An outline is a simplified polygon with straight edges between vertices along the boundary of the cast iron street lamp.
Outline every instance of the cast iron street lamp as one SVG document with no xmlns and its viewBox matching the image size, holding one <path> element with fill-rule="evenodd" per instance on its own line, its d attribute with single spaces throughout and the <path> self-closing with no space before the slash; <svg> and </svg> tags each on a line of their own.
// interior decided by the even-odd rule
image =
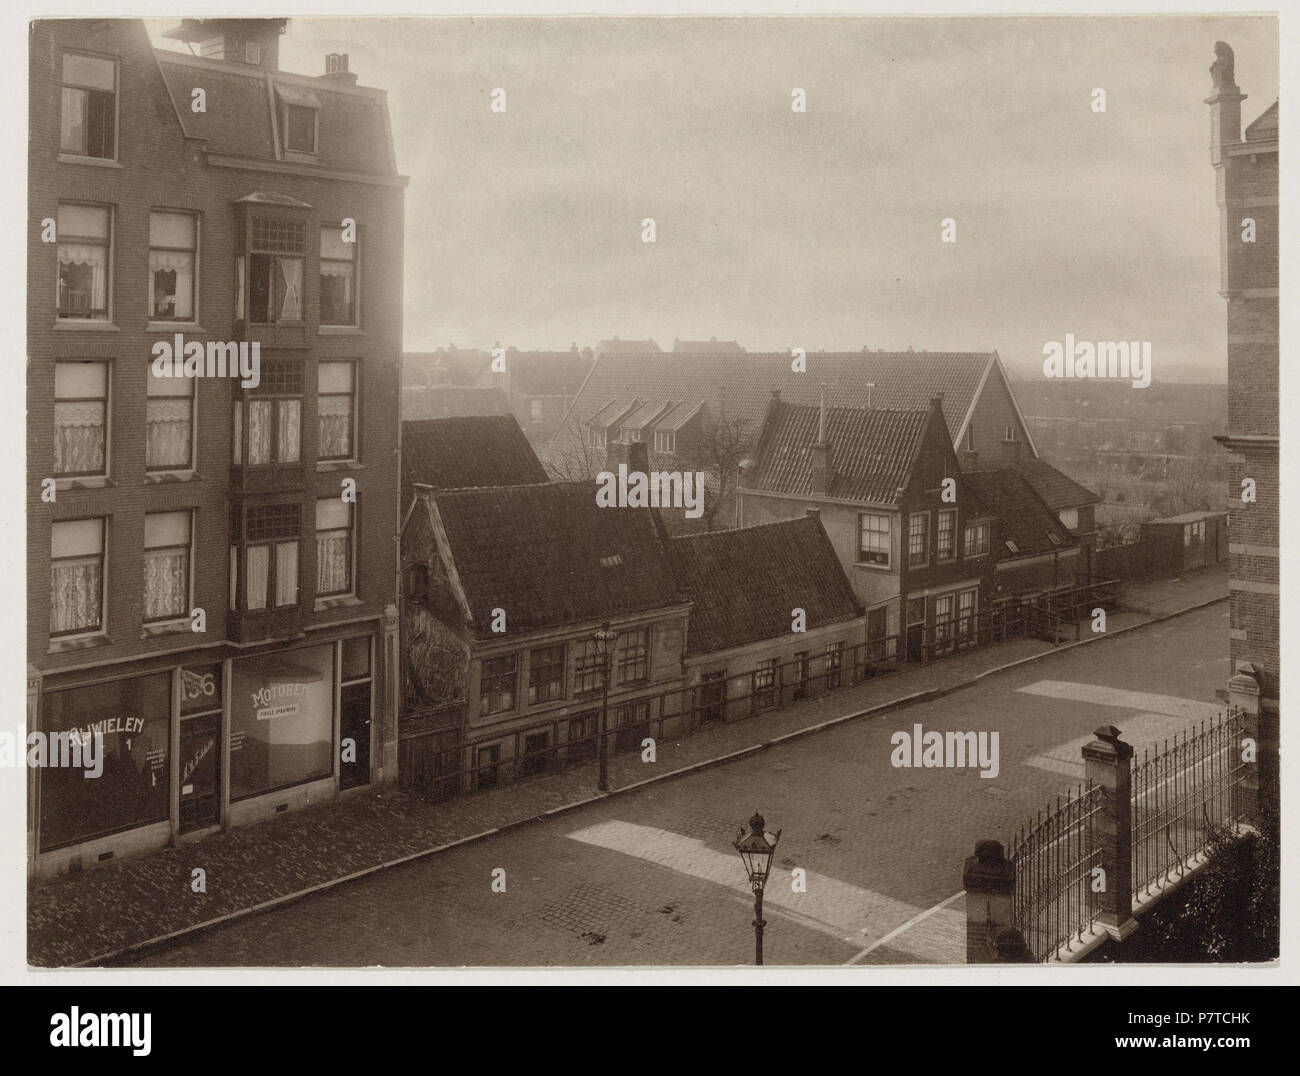
<svg viewBox="0 0 1300 1076">
<path fill-rule="evenodd" d="M 780 829 L 769 840 L 765 832 L 765 819 L 756 811 L 749 821 L 750 832 L 747 836 L 742 827 L 739 831 L 734 846 L 741 856 L 754 894 L 755 960 L 756 965 L 763 966 L 763 929 L 766 925 L 762 912 L 763 894 L 777 843 L 781 834 Z"/>
<path fill-rule="evenodd" d="M 602 700 L 598 749 L 599 763 L 598 791 L 608 791 L 607 736 L 608 694 L 610 671 L 610 652 L 618 633 L 610 629 L 607 621 L 592 635 L 598 645 L 601 658 L 602 680 Z"/>
</svg>

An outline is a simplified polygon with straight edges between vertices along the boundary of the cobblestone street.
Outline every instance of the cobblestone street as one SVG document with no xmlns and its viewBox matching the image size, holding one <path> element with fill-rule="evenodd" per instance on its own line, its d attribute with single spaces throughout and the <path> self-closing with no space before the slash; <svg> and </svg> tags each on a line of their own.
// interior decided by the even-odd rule
<svg viewBox="0 0 1300 1076">
<path fill-rule="evenodd" d="M 1070 746 L 1102 723 L 1115 723 L 1138 748 L 1217 708 L 1213 694 L 1226 677 L 1227 606 L 1217 605 L 1020 667 L 932 701 L 848 723 L 674 780 L 660 783 L 348 883 L 301 900 L 115 962 L 163 965 L 493 965 L 743 964 L 752 960 L 751 904 L 731 842 L 740 823 L 757 807 L 783 832 L 767 896 L 767 961 L 772 964 L 960 962 L 963 955 L 960 867 L 977 839 L 1006 837 L 1034 810 L 1075 783 Z M 926 729 L 999 731 L 1001 756 L 998 778 L 984 780 L 975 769 L 893 769 L 889 736 L 918 723 Z M 189 900 L 219 901 L 226 883 L 210 844 L 172 853 L 180 906 Z M 489 798 L 533 795 L 532 786 L 516 786 L 435 809 L 440 814 L 493 809 Z M 209 896 L 190 898 L 185 885 L 190 864 L 209 864 Z M 775 733 L 763 720 L 743 723 L 750 743 Z M 615 784 L 628 781 L 636 761 L 619 758 Z M 374 813 L 375 838 L 383 845 L 395 836 Z M 792 891 L 792 869 L 806 871 L 807 892 Z M 961 660 L 922 669 L 932 682 Z M 492 892 L 494 869 L 506 870 L 506 892 Z M 345 805 L 349 826 L 366 817 L 361 806 Z M 559 784 L 580 778 L 576 771 L 534 782 Z M 850 710 L 850 692 L 825 701 Z M 355 856 L 368 844 L 351 836 L 346 845 Z M 65 885 L 104 879 L 106 870 Z M 428 808 L 409 807 L 412 824 Z"/>
</svg>

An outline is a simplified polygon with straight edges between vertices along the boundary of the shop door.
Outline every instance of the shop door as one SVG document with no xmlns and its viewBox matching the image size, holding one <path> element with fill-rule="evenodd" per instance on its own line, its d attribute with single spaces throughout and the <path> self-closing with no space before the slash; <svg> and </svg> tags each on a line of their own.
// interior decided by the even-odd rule
<svg viewBox="0 0 1300 1076">
<path fill-rule="evenodd" d="M 221 705 L 222 667 L 220 663 L 182 670 L 180 697 L 180 797 L 179 832 L 185 833 L 216 825 L 220 822 Z"/>
<path fill-rule="evenodd" d="M 370 660 L 370 638 L 365 636 L 344 640 L 342 654 L 340 732 L 343 748 L 341 754 L 339 784 L 341 790 L 363 786 L 370 782 L 372 695 Z"/>
</svg>

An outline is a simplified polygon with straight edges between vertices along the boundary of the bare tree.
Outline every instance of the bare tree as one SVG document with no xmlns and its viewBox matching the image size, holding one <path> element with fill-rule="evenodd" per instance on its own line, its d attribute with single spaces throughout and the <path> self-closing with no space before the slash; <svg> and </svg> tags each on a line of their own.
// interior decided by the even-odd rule
<svg viewBox="0 0 1300 1076">
<path fill-rule="evenodd" d="M 731 513 L 723 513 L 723 509 L 734 504 L 739 465 L 753 450 L 754 431 L 750 422 L 740 417 L 705 415 L 697 428 L 684 440 L 675 458 L 686 468 L 707 473 L 713 481 L 705 481 L 711 495 L 704 498 L 702 521 L 706 530 L 724 529 L 732 524 Z M 721 528 L 717 525 L 721 513 Z"/>
</svg>

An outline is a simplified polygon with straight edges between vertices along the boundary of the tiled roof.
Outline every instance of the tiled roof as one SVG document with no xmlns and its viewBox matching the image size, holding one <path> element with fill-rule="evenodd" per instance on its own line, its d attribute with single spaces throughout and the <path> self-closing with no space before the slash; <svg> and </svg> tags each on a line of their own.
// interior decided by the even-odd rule
<svg viewBox="0 0 1300 1076">
<path fill-rule="evenodd" d="M 637 340 L 622 340 L 616 337 L 609 340 L 603 340 L 598 343 L 596 351 L 601 354 L 633 354 L 637 355 L 650 353 L 659 354 L 661 350 L 653 339 Z"/>
<path fill-rule="evenodd" d="M 1102 498 L 1053 466 L 1038 458 L 1022 458 L 1015 466 L 1038 495 L 1052 510 L 1058 511 L 1064 508 L 1099 503 Z"/>
<path fill-rule="evenodd" d="M 704 353 L 741 354 L 746 350 L 735 340 L 723 341 L 712 339 L 705 341 L 695 341 L 675 339 L 672 351 L 679 353 L 686 353 L 699 354 Z"/>
<path fill-rule="evenodd" d="M 318 142 L 315 163 L 322 167 L 361 173 L 395 175 L 388 137 L 388 116 L 383 91 L 358 87 L 344 87 L 326 80 L 266 70 L 242 64 L 203 60 L 169 50 L 154 50 L 157 61 L 177 109 L 186 136 L 206 140 L 208 153 L 277 160 L 267 77 L 290 98 L 306 90 L 319 104 Z M 207 90 L 207 111 L 196 113 L 189 108 L 194 87 Z"/>
<path fill-rule="evenodd" d="M 488 637 L 494 608 L 506 612 L 506 636 L 664 607 L 683 601 L 671 572 L 667 554 L 655 531 L 651 510 L 598 507 L 594 481 L 434 492 L 431 496 L 448 540 L 456 573 L 473 615 L 475 634 Z"/>
<path fill-rule="evenodd" d="M 660 399 L 645 402 L 629 415 L 619 420 L 619 428 L 639 430 L 648 425 L 654 427 L 658 426 L 657 420 L 666 414 L 674 404 L 670 401 Z"/>
<path fill-rule="evenodd" d="M 806 373 L 792 371 L 790 353 L 760 354 L 603 354 L 597 361 L 570 414 L 583 424 L 614 399 L 707 401 L 714 415 L 741 416 L 757 434 L 772 390 L 779 390 L 785 401 L 798 404 L 816 404 L 824 381 L 828 400 L 845 407 L 906 409 L 925 408 L 931 398 L 942 394 L 950 438 L 955 441 L 975 396 L 991 367 L 996 368 L 995 353 L 876 352 L 808 353 Z"/>
<path fill-rule="evenodd" d="M 402 422 L 402 504 L 409 504 L 412 483 L 424 483 L 439 489 L 523 485 L 548 482 L 548 476 L 514 417 L 507 415 L 450 418 Z"/>
<path fill-rule="evenodd" d="M 593 358 L 590 350 L 555 352 L 533 351 L 524 352 L 511 348 L 506 353 L 506 369 L 514 391 L 529 396 L 558 395 L 576 396 L 592 366 Z"/>
<path fill-rule="evenodd" d="M 1275 102 L 1250 124 L 1245 128 L 1244 137 L 1246 141 L 1277 139 L 1279 131 L 1279 103 Z"/>
<path fill-rule="evenodd" d="M 820 521 L 810 516 L 746 528 L 672 538 L 667 544 L 677 582 L 695 600 L 689 623 L 687 650 L 691 653 L 713 652 L 765 639 L 789 638 L 793 608 L 803 608 L 809 631 L 859 616 L 854 594 Z"/>
<path fill-rule="evenodd" d="M 411 420 L 477 416 L 508 415 L 512 414 L 508 399 L 499 389 L 443 385 L 424 388 L 408 386 L 402 392 L 402 419 Z"/>
<path fill-rule="evenodd" d="M 833 476 L 826 496 L 882 504 L 897 504 L 922 440 L 929 410 L 899 410 L 829 407 L 826 411 L 826 433 Z M 812 495 L 812 451 L 818 436 L 819 406 L 792 405 L 781 401 L 776 402 L 760 439 L 755 467 L 745 480 L 745 488 L 804 496 Z"/>
<path fill-rule="evenodd" d="M 1056 515 L 1036 493 L 1021 472 L 1010 468 L 973 472 L 963 476 L 967 487 L 973 489 L 984 509 L 999 519 L 1000 541 L 1012 540 L 1016 547 L 1013 551 L 1004 545 L 997 551 L 999 558 L 1033 555 L 1076 546 L 1078 542 L 1060 522 Z"/>
</svg>

